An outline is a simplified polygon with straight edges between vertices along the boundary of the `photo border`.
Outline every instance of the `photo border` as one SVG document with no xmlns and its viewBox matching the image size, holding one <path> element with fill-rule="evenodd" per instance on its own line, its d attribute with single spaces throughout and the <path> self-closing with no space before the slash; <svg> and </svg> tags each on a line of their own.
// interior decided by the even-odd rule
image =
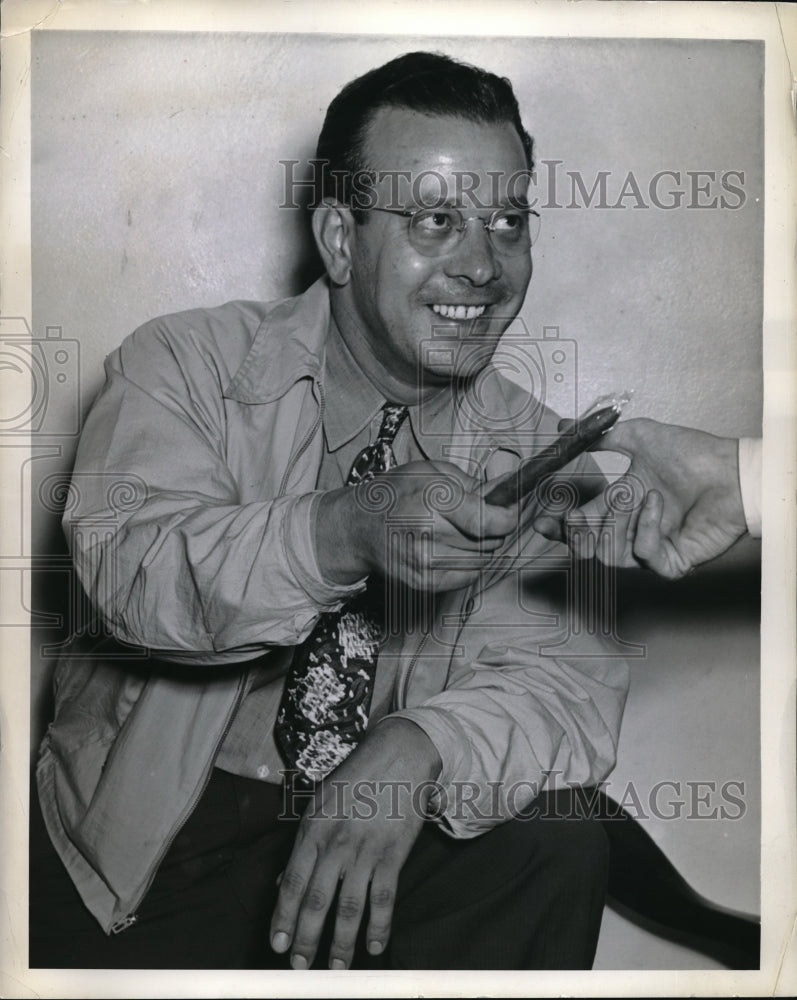
<svg viewBox="0 0 797 1000">
<path fill-rule="evenodd" d="M 483 34 L 560 37 L 763 39 L 766 45 L 765 110 L 764 449 L 762 573 L 762 942 L 760 971 L 428 972 L 278 972 L 34 970 L 27 969 L 27 827 L 30 750 L 28 629 L 4 629 L 0 678 L 0 800 L 3 812 L 0 839 L 0 883 L 4 899 L 0 952 L 0 995 L 7 996 L 413 996 L 521 996 L 790 995 L 797 991 L 797 865 L 795 769 L 795 483 L 797 436 L 795 421 L 796 289 L 793 265 L 797 234 L 797 155 L 794 66 L 797 62 L 797 10 L 787 4 L 640 3 L 626 2 L 537 3 L 518 0 L 481 4 L 458 0 L 379 2 L 201 2 L 114 3 L 97 0 L 61 3 L 50 0 L 6 0 L 3 7 L 0 191 L 0 276 L 0 315 L 31 318 L 30 231 L 30 38 L 32 30 L 215 31 L 387 34 Z M 6 523 L 0 529 L 8 537 L 16 528 Z"/>
</svg>

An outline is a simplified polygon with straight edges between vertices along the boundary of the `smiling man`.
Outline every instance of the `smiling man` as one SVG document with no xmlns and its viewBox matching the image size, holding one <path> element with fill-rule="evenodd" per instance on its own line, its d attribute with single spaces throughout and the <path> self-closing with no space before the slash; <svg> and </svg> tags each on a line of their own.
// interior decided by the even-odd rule
<svg viewBox="0 0 797 1000">
<path fill-rule="evenodd" d="M 41 807 L 32 832 L 31 965 L 133 967 L 589 968 L 596 947 L 606 883 L 606 845 L 601 825 L 576 808 L 572 787 L 598 783 L 612 767 L 627 683 L 626 666 L 584 629 L 563 637 L 564 605 L 551 580 L 567 563 L 566 549 L 527 528 L 534 513 L 492 506 L 481 499 L 484 481 L 546 444 L 558 418 L 490 367 L 499 338 L 523 305 L 537 218 L 526 201 L 532 147 L 508 81 L 443 56 L 412 52 L 355 80 L 330 104 L 317 157 L 327 165 L 325 194 L 313 212 L 313 231 L 327 274 L 301 297 L 268 304 L 241 302 L 154 319 L 129 337 L 106 361 L 107 380 L 82 434 L 76 467 L 81 488 L 64 521 L 81 581 L 114 638 L 77 635 L 57 674 L 55 719 L 42 746 L 37 773 Z M 108 475 L 140 488 L 115 506 Z M 150 652 L 130 666 L 130 646 Z"/>
</svg>

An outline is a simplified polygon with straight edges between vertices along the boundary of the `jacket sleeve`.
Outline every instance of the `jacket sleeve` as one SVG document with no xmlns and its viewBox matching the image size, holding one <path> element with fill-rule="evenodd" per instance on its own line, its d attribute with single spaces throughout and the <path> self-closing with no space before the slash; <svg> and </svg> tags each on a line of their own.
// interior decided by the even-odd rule
<svg viewBox="0 0 797 1000">
<path fill-rule="evenodd" d="M 133 333 L 106 361 L 106 382 L 88 417 L 81 437 L 63 524 L 79 577 L 90 599 L 113 635 L 124 642 L 153 649 L 163 658 L 191 663 L 237 662 L 262 654 L 265 646 L 297 644 L 308 634 L 321 611 L 335 608 L 362 586 L 343 587 L 327 584 L 320 576 L 311 542 L 315 493 L 240 503 L 236 483 L 225 460 L 226 424 L 222 376 L 207 353 L 195 348 L 178 354 L 168 335 L 155 323 Z"/>
<path fill-rule="evenodd" d="M 550 573 L 528 567 L 505 575 L 483 592 L 459 636 L 460 654 L 453 656 L 445 689 L 416 706 L 393 713 L 414 722 L 428 735 L 442 757 L 443 769 L 430 806 L 444 831 L 460 839 L 475 836 L 508 819 L 530 804 L 541 790 L 563 785 L 590 785 L 602 781 L 614 767 L 621 720 L 628 688 L 628 668 L 616 641 L 585 629 L 583 620 L 555 593 L 564 589 L 560 583 L 553 588 Z"/>
</svg>

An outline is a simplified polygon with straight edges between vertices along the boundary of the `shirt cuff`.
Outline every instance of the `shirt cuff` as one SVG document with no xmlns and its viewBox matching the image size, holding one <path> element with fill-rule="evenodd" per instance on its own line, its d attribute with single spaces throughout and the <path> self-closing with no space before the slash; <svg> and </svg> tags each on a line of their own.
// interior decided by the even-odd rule
<svg viewBox="0 0 797 1000">
<path fill-rule="evenodd" d="M 286 517 L 283 537 L 286 559 L 298 582 L 314 604 L 334 610 L 349 598 L 365 589 L 366 576 L 352 584 L 339 584 L 325 579 L 318 564 L 313 541 L 317 508 L 323 493 L 315 492 L 298 497 Z"/>
<path fill-rule="evenodd" d="M 740 438 L 738 451 L 739 477 L 742 503 L 749 533 L 756 538 L 761 536 L 762 521 L 761 506 L 762 482 L 762 440 L 753 438 Z"/>
</svg>

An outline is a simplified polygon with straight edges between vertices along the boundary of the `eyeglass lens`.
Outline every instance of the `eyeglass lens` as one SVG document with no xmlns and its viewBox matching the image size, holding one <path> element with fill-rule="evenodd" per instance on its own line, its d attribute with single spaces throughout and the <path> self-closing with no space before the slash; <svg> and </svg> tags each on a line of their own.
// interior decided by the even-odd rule
<svg viewBox="0 0 797 1000">
<path fill-rule="evenodd" d="M 410 221 L 410 240 L 418 251 L 427 255 L 441 255 L 453 249 L 464 237 L 470 217 L 484 226 L 493 247 L 499 253 L 509 257 L 527 252 L 538 236 L 540 219 L 536 213 L 510 209 L 496 212 L 488 219 L 464 216 L 458 209 L 452 208 L 421 210 L 413 214 Z"/>
</svg>

